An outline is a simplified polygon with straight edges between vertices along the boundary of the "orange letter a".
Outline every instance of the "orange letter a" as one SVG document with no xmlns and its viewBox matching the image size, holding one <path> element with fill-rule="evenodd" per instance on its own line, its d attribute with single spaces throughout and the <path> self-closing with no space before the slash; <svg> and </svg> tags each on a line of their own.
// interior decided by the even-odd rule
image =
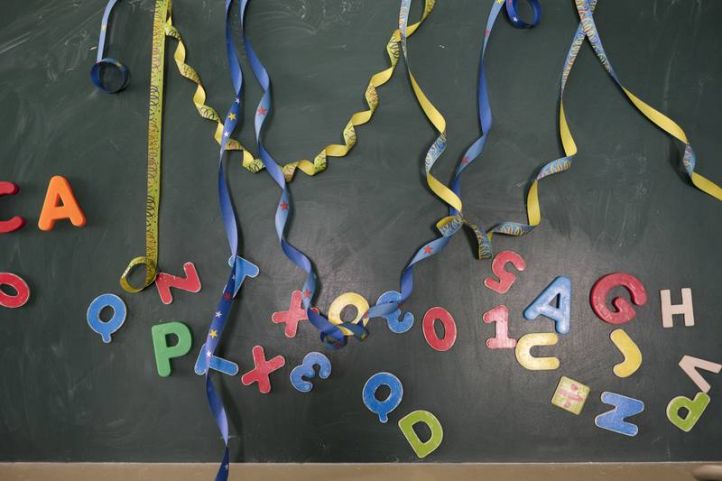
<svg viewBox="0 0 722 481">
<path fill-rule="evenodd" d="M 67 179 L 61 176 L 53 176 L 50 180 L 41 212 L 38 223 L 39 230 L 48 231 L 53 229 L 56 221 L 64 219 L 69 219 L 72 224 L 77 227 L 85 226 L 86 222 L 86 218 L 73 194 L 71 187 Z"/>
</svg>

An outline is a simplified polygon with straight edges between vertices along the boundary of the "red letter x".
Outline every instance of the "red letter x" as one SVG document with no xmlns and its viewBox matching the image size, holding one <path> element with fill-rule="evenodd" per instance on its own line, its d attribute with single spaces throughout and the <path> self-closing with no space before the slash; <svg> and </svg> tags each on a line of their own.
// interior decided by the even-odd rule
<svg viewBox="0 0 722 481">
<path fill-rule="evenodd" d="M 259 390 L 263 394 L 268 394 L 271 390 L 271 386 L 269 374 L 279 369 L 285 365 L 285 358 L 281 355 L 276 356 L 269 361 L 266 361 L 264 349 L 261 345 L 257 345 L 252 348 L 252 353 L 254 361 L 254 369 L 246 373 L 240 378 L 243 385 L 247 386 L 257 381 Z"/>
<path fill-rule="evenodd" d="M 299 289 L 292 292 L 290 305 L 287 311 L 274 312 L 272 315 L 272 322 L 277 323 L 286 323 L 284 332 L 286 337 L 291 338 L 295 337 L 298 327 L 298 322 L 308 320 L 307 312 L 302 306 L 302 293 Z"/>
</svg>

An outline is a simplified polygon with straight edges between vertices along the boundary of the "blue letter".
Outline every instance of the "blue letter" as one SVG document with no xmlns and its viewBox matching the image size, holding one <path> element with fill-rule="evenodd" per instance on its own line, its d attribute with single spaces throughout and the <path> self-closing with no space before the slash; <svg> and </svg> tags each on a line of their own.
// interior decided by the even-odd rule
<svg viewBox="0 0 722 481">
<path fill-rule="evenodd" d="M 305 379 L 313 379 L 316 375 L 315 366 L 318 366 L 318 376 L 322 379 L 327 379 L 331 373 L 331 362 L 324 354 L 317 352 L 310 352 L 304 357 L 303 362 L 292 370 L 290 376 L 290 382 L 295 389 L 301 392 L 310 392 L 313 388 L 313 384 Z"/>
<path fill-rule="evenodd" d="M 644 411 L 645 406 L 642 401 L 618 394 L 604 391 L 601 395 L 601 399 L 603 403 L 615 406 L 613 410 L 607 412 L 599 415 L 595 418 L 595 425 L 600 428 L 628 436 L 636 436 L 638 432 L 638 426 L 632 423 L 624 421 L 627 418 L 636 415 Z"/>
<path fill-rule="evenodd" d="M 100 334 L 104 343 L 111 343 L 111 334 L 115 333 L 125 322 L 127 311 L 126 306 L 120 297 L 110 293 L 106 293 L 95 298 L 88 307 L 86 316 L 88 324 L 93 331 Z M 113 312 L 110 320 L 106 322 L 100 318 L 101 311 L 106 307 L 111 308 Z"/>
<path fill-rule="evenodd" d="M 403 387 L 399 379 L 394 375 L 387 372 L 378 372 L 368 379 L 363 389 L 363 402 L 370 411 L 378 415 L 380 422 L 385 423 L 388 421 L 388 414 L 398 407 L 402 400 L 403 394 Z M 388 396 L 385 400 L 379 400 L 376 396 L 376 392 L 381 385 L 389 386 L 390 392 Z"/>
<path fill-rule="evenodd" d="M 572 287 L 570 279 L 563 276 L 559 276 L 525 309 L 523 316 L 528 320 L 534 320 L 540 315 L 544 316 L 554 321 L 556 331 L 561 334 L 568 334 L 570 327 L 570 318 Z"/>
</svg>

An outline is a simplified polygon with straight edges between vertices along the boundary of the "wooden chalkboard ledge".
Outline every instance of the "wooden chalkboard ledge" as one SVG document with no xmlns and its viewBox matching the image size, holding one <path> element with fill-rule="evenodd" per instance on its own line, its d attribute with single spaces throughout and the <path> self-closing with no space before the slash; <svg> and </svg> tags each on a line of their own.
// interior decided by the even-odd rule
<svg viewBox="0 0 722 481">
<path fill-rule="evenodd" d="M 526 479 L 537 481 L 593 481 L 597 480 L 648 481 L 722 481 L 722 463 L 586 463 L 536 464 L 335 464 L 236 464 L 232 466 L 230 480 L 235 481 L 338 481 L 349 480 L 398 481 L 408 479 L 424 481 L 476 481 L 484 479 L 499 481 Z M 205 481 L 213 479 L 217 465 L 208 463 L 0 463 L 0 481 L 121 481 L 150 480 L 157 481 L 194 480 Z"/>
</svg>

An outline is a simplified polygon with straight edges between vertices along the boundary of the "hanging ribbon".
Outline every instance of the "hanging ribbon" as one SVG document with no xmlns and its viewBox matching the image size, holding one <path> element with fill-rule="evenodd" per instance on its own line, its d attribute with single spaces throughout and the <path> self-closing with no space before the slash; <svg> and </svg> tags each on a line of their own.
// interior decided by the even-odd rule
<svg viewBox="0 0 722 481">
<path fill-rule="evenodd" d="M 621 84 L 606 55 L 593 18 L 593 12 L 597 4 L 597 0 L 574 0 L 580 18 L 580 22 L 571 43 L 563 68 L 560 95 L 559 123 L 561 140 L 565 156 L 548 163 L 542 167 L 529 188 L 526 202 L 528 223 L 504 222 L 493 227 L 488 234 L 490 239 L 496 233 L 513 236 L 525 235 L 536 227 L 541 221 L 540 205 L 538 195 L 538 182 L 545 177 L 571 168 L 573 158 L 577 152 L 577 148 L 568 125 L 564 110 L 564 92 L 567 81 L 584 40 L 587 38 L 601 63 L 610 76 L 637 109 L 654 124 L 685 145 L 682 163 L 688 176 L 695 187 L 717 199 L 722 201 L 722 188 L 703 176 L 695 172 L 696 156 L 683 130 L 673 121 L 641 100 Z"/>
<path fill-rule="evenodd" d="M 353 336 L 363 341 L 367 334 L 365 325 L 369 318 L 379 316 L 393 312 L 399 304 L 409 297 L 413 288 L 412 275 L 413 264 L 441 250 L 461 225 L 468 224 L 461 214 L 462 203 L 457 195 L 431 174 L 432 167 L 446 147 L 445 120 L 428 99 L 419 86 L 408 67 L 406 45 L 410 30 L 408 23 L 410 0 L 402 1 L 399 25 L 399 38 L 414 92 L 425 113 L 440 134 L 428 150 L 425 162 L 427 183 L 432 191 L 458 213 L 441 222 L 438 227 L 444 236 L 423 246 L 402 274 L 402 295 L 399 301 L 376 306 L 370 310 L 361 325 L 345 322 L 335 325 L 311 306 L 316 292 L 317 275 L 308 257 L 288 242 L 284 236 L 289 214 L 292 208 L 292 198 L 281 168 L 264 147 L 262 139 L 262 128 L 271 108 L 270 80 L 266 71 L 255 52 L 243 26 L 246 5 L 248 0 L 243 0 L 241 20 L 246 53 L 254 73 L 264 92 L 255 115 L 255 129 L 260 156 L 269 174 L 281 189 L 281 196 L 276 210 L 275 221 L 277 234 L 283 251 L 289 259 L 306 272 L 306 278 L 303 288 L 303 304 L 310 321 L 321 333 L 321 340 L 335 348 L 345 345 L 347 336 Z M 479 228 L 471 227 L 481 236 Z M 424 10 L 428 9 L 428 1 Z"/>
<path fill-rule="evenodd" d="M 238 255 L 238 227 L 236 219 L 236 211 L 229 192 L 225 166 L 231 146 L 235 147 L 230 138 L 237 126 L 242 115 L 241 104 L 243 93 L 243 79 L 237 52 L 233 44 L 232 32 L 230 19 L 233 0 L 225 0 L 225 28 L 226 50 L 235 97 L 224 120 L 220 135 L 221 140 L 220 147 L 218 174 L 218 194 L 220 209 L 231 254 L 228 263 L 231 268 L 227 282 L 210 324 L 206 338 L 204 355 L 210 360 L 215 354 L 234 301 L 246 277 L 256 277 L 259 272 L 258 267 Z M 215 480 L 227 481 L 229 472 L 229 426 L 223 402 L 211 379 L 212 369 L 207 369 L 205 376 L 206 391 L 208 403 L 224 442 L 224 453 Z"/>
<path fill-rule="evenodd" d="M 105 8 L 101 23 L 97 53 L 96 62 L 91 69 L 90 74 L 91 80 L 95 86 L 107 93 L 115 93 L 121 91 L 127 86 L 129 79 L 129 71 L 126 66 L 113 58 L 109 57 L 104 57 L 106 40 L 109 24 L 109 18 L 112 11 L 118 0 L 109 0 Z M 115 86 L 106 85 L 103 74 L 105 69 L 116 70 L 120 76 L 120 83 Z"/>
<path fill-rule="evenodd" d="M 512 236 L 522 236 L 532 231 L 541 221 L 541 214 L 538 193 L 539 181 L 545 177 L 565 171 L 569 169 L 578 150 L 568 125 L 564 108 L 564 94 L 569 75 L 578 55 L 584 40 L 584 33 L 580 25 L 576 31 L 566 56 L 562 71 L 560 91 L 559 116 L 559 127 L 564 156 L 547 163 L 541 168 L 533 180 L 527 193 L 526 206 L 528 223 L 508 222 L 502 222 L 492 227 L 488 232 L 488 237 L 490 241 L 495 233 Z"/>
<path fill-rule="evenodd" d="M 379 104 L 377 88 L 383 85 L 391 79 L 399 60 L 399 51 L 400 33 L 396 29 L 387 42 L 386 49 L 389 62 L 389 67 L 372 75 L 364 93 L 364 97 L 368 107 L 367 110 L 354 113 L 344 128 L 342 134 L 345 144 L 334 144 L 328 145 L 318 154 L 314 158 L 312 162 L 308 160 L 303 160 L 287 163 L 282 169 L 287 181 L 292 179 L 296 169 L 300 170 L 310 177 L 326 169 L 327 156 L 336 157 L 345 157 L 356 143 L 357 138 L 355 128 L 370 121 Z M 436 0 L 425 0 L 423 10 L 419 21 L 408 26 L 407 36 L 411 36 L 425 20 L 434 8 Z"/>
<path fill-rule="evenodd" d="M 311 161 L 304 159 L 287 163 L 281 168 L 287 183 L 292 180 L 297 169 L 308 175 L 313 176 L 325 170 L 328 157 L 345 157 L 357 142 L 356 128 L 369 122 L 372 118 L 379 105 L 379 98 L 377 89 L 385 84 L 392 78 L 399 60 L 399 46 L 400 36 L 398 30 L 394 30 L 386 45 L 389 67 L 372 75 L 364 92 L 364 98 L 368 108 L 353 114 L 345 126 L 342 133 L 344 144 L 328 144 Z M 185 63 L 185 50 L 180 33 L 169 20 L 165 33 L 177 40 L 178 44 L 174 57 L 180 74 L 196 84 L 196 91 L 193 98 L 194 104 L 199 114 L 204 118 L 216 122 L 217 126 L 213 136 L 220 145 L 223 126 L 217 112 L 211 107 L 205 104 L 206 94 L 198 74 L 194 69 Z M 253 154 L 236 140 L 230 139 L 227 150 L 237 150 L 242 152 L 242 166 L 254 174 L 263 169 L 264 165 L 260 159 L 254 158 Z M 408 27 L 408 36 L 412 35 L 431 13 L 435 5 L 435 0 L 426 0 L 420 20 Z"/>
<path fill-rule="evenodd" d="M 441 252 L 456 233 L 464 226 L 469 227 L 476 236 L 478 244 L 478 254 L 480 258 L 488 258 L 491 254 L 491 244 L 487 234 L 462 216 L 462 207 L 460 181 L 461 174 L 482 152 L 492 123 L 492 119 L 484 68 L 484 56 L 490 34 L 501 10 L 505 6 L 510 21 L 515 28 L 531 28 L 539 22 L 541 17 L 541 8 L 537 0 L 527 0 L 533 11 L 533 22 L 529 24 L 520 19 L 517 13 L 518 0 L 496 0 L 492 5 L 485 28 L 480 60 L 478 93 L 479 117 L 483 133 L 467 150 L 459 162 L 449 189 L 432 176 L 430 172 L 436 160 L 445 149 L 446 141 L 445 120 L 428 99 L 421 89 L 412 72 L 407 57 L 405 31 L 411 0 L 402 0 L 399 19 L 402 36 L 402 48 L 413 91 L 422 109 L 438 132 L 439 135 L 427 153 L 425 163 L 427 181 L 431 190 L 448 205 L 450 214 L 439 221 L 436 226 L 441 236 L 425 244 L 418 250 L 402 272 L 400 284 L 401 290 L 396 300 L 379 303 L 369 309 L 367 317 L 372 318 L 385 316 L 397 310 L 401 304 L 407 300 L 413 291 L 413 269 L 415 264 Z"/>
<path fill-rule="evenodd" d="M 300 170 L 307 175 L 314 176 L 327 168 L 327 157 L 345 157 L 357 143 L 356 128 L 369 122 L 372 118 L 379 105 L 378 89 L 392 78 L 399 59 L 399 32 L 395 29 L 385 46 L 390 65 L 385 69 L 372 75 L 364 92 L 364 98 L 368 108 L 353 114 L 342 131 L 343 144 L 330 144 L 323 148 L 312 161 L 305 159 L 290 162 L 282 166 L 282 171 L 287 182 L 292 180 L 296 171 Z M 166 28 L 166 34 L 179 42 L 174 57 L 180 74 L 196 84 L 196 91 L 193 98 L 194 104 L 200 116 L 217 123 L 214 139 L 220 144 L 223 126 L 217 112 L 211 107 L 205 104 L 206 94 L 197 71 L 185 63 L 185 50 L 180 33 L 173 25 L 170 18 Z M 262 161 L 254 157 L 250 151 L 236 140 L 230 139 L 227 149 L 242 151 L 242 167 L 255 174 L 264 168 Z M 426 0 L 420 20 L 408 27 L 408 36 L 411 36 L 426 19 L 434 8 L 435 0 Z"/>
<path fill-rule="evenodd" d="M 122 90 L 127 86 L 129 79 L 129 71 L 125 65 L 110 57 L 103 57 L 105 46 L 110 14 L 118 0 L 110 0 L 106 6 L 102 20 L 96 62 L 91 69 L 90 73 L 92 82 L 100 89 L 108 93 L 116 93 Z M 196 84 L 196 90 L 193 97 L 193 102 L 200 116 L 217 124 L 214 133 L 214 139 L 221 145 L 223 129 L 223 122 L 216 110 L 205 104 L 206 93 L 199 75 L 196 70 L 185 62 L 186 50 L 181 34 L 173 24 L 172 13 L 169 7 L 163 31 L 166 36 L 175 39 L 177 43 L 174 58 L 178 71 L 182 76 Z M 227 139 L 227 150 L 241 151 L 243 167 L 254 173 L 262 169 L 263 165 L 259 160 L 254 158 L 248 149 L 234 139 Z M 117 69 L 121 77 L 122 83 L 118 86 L 107 86 L 103 79 L 103 69 Z"/>
<path fill-rule="evenodd" d="M 502 7 L 505 6 L 510 23 L 516 28 L 525 29 L 534 28 L 541 20 L 541 6 L 537 0 L 527 0 L 533 12 L 533 19 L 531 23 L 527 23 L 520 18 L 517 12 L 517 0 L 496 0 L 492 6 L 485 27 L 479 64 L 478 83 L 478 115 L 482 133 L 466 150 L 457 165 L 450 186 L 452 190 L 457 196 L 461 197 L 461 177 L 464 171 L 480 156 L 484 149 L 486 141 L 492 126 L 492 114 L 489 99 L 485 70 L 485 55 L 491 33 Z M 492 249 L 490 237 L 485 233 L 476 236 L 479 240 L 478 258 L 483 259 L 492 257 Z M 449 215 L 454 216 L 461 213 L 451 207 Z"/>
<path fill-rule="evenodd" d="M 361 325 L 345 322 L 336 325 L 332 323 L 316 309 L 312 308 L 317 288 L 317 275 L 309 258 L 285 239 L 285 231 L 289 214 L 292 209 L 292 199 L 287 183 L 292 176 L 287 167 L 282 168 L 271 156 L 263 146 L 262 129 L 266 118 L 271 108 L 270 80 L 267 72 L 257 56 L 246 34 L 245 25 L 245 10 L 248 0 L 243 0 L 241 7 L 241 26 L 243 33 L 244 47 L 252 69 L 264 92 L 255 115 L 255 129 L 260 157 L 272 178 L 281 189 L 282 193 L 277 207 L 275 218 L 276 229 L 281 247 L 287 257 L 306 273 L 303 289 L 303 304 L 310 322 L 320 331 L 321 340 L 332 348 L 339 348 L 345 345 L 347 336 L 353 336 L 361 340 L 368 334 L 365 328 L 366 318 Z M 402 34 L 396 29 L 387 45 L 387 50 L 391 63 L 391 67 L 373 76 L 367 88 L 367 97 L 376 98 L 375 88 L 389 80 L 399 59 L 398 46 Z M 435 0 L 426 0 L 420 21 L 409 26 L 403 37 L 407 37 L 418 28 L 434 7 Z M 370 102 L 370 109 L 358 119 L 366 122 L 375 109 L 376 102 Z M 303 166 L 306 165 L 310 170 L 310 165 L 300 162 L 298 168 L 310 175 Z"/>
<path fill-rule="evenodd" d="M 151 101 L 149 107 L 149 148 L 146 208 L 146 255 L 132 259 L 121 276 L 120 282 L 123 289 L 132 293 L 138 292 L 152 284 L 157 273 L 158 253 L 158 217 L 159 213 L 162 121 L 163 66 L 165 45 L 161 34 L 174 38 L 177 42 L 174 59 L 180 74 L 197 86 L 192 100 L 200 116 L 216 123 L 214 138 L 219 144 L 223 143 L 223 124 L 216 110 L 205 104 L 206 93 L 197 71 L 185 62 L 186 50 L 181 34 L 173 25 L 170 0 L 166 0 L 163 19 L 157 7 L 154 16 L 151 85 Z M 386 45 L 390 66 L 372 76 L 364 94 L 368 109 L 352 115 L 343 132 L 344 144 L 332 144 L 327 146 L 315 157 L 313 162 L 306 160 L 295 161 L 285 165 L 282 170 L 286 180 L 290 181 L 297 169 L 309 175 L 315 175 L 325 169 L 327 156 L 341 157 L 346 155 L 355 144 L 357 138 L 355 128 L 370 121 L 379 104 L 377 89 L 392 77 L 399 58 L 399 33 L 396 29 Z M 97 61 L 91 70 L 91 79 L 96 86 L 108 93 L 115 93 L 126 87 L 129 77 L 129 70 L 115 59 L 103 57 L 110 13 L 118 0 L 110 0 L 107 5 L 103 17 L 99 42 Z M 241 151 L 243 167 L 254 173 L 263 169 L 264 164 L 235 139 L 227 138 L 226 149 Z M 117 68 L 122 76 L 122 86 L 109 88 L 103 81 L 103 70 L 107 68 Z M 433 10 L 435 0 L 426 0 L 420 21 L 408 27 L 409 36 L 418 28 Z M 129 276 L 136 268 L 144 265 L 146 273 L 143 285 L 135 286 L 130 283 Z"/>
<path fill-rule="evenodd" d="M 186 49 L 179 31 L 173 26 L 171 17 L 169 17 L 166 23 L 165 30 L 166 35 L 173 38 L 177 41 L 177 46 L 173 56 L 178 70 L 181 75 L 195 84 L 196 88 L 193 98 L 193 102 L 197 111 L 202 118 L 212 121 L 216 124 L 216 128 L 214 132 L 214 138 L 220 146 L 225 142 L 225 150 L 232 151 L 240 151 L 242 156 L 242 166 L 250 172 L 255 173 L 263 169 L 263 163 L 258 159 L 254 158 L 253 154 L 238 141 L 230 137 L 224 139 L 223 135 L 224 131 L 224 123 L 215 109 L 205 104 L 206 98 L 206 92 L 204 88 L 199 75 L 196 70 L 185 62 L 186 53 Z"/>
<path fill-rule="evenodd" d="M 612 66 L 604 50 L 601 39 L 595 24 L 593 16 L 593 12 L 597 0 L 575 0 L 576 7 L 580 20 L 580 26 L 590 43 L 600 62 L 613 80 L 632 103 L 638 111 L 644 115 L 647 119 L 666 133 L 684 144 L 685 148 L 682 160 L 682 164 L 690 180 L 695 187 L 722 202 L 722 188 L 714 182 L 695 172 L 696 158 L 694 151 L 681 127 L 672 120 L 640 99 L 633 93 L 623 86 Z"/>
<path fill-rule="evenodd" d="M 154 282 L 157 273 L 158 251 L 158 221 L 160 197 L 162 129 L 162 115 L 164 80 L 165 34 L 165 25 L 170 13 L 170 0 L 156 0 L 153 23 L 150 84 L 148 133 L 147 192 L 146 197 L 145 222 L 146 252 L 145 256 L 136 257 L 132 259 L 121 276 L 120 281 L 121 286 L 126 292 L 133 293 L 139 292 Z M 146 272 L 143 284 L 139 286 L 133 286 L 128 279 L 131 272 L 141 265 L 145 267 Z"/>
<path fill-rule="evenodd" d="M 326 169 L 328 157 L 345 157 L 357 142 L 356 128 L 370 121 L 379 105 L 378 88 L 385 84 L 392 78 L 399 60 L 399 31 L 395 30 L 385 45 L 389 63 L 387 68 L 372 75 L 364 92 L 364 98 L 368 108 L 352 115 L 343 130 L 342 135 L 345 143 L 327 145 L 311 161 L 304 159 L 287 163 L 283 167 L 283 172 L 287 181 L 291 181 L 297 169 L 312 177 Z M 179 73 L 197 86 L 192 100 L 200 116 L 215 123 L 214 138 L 219 144 L 222 142 L 223 122 L 215 109 L 205 103 L 207 95 L 198 72 L 185 62 L 186 50 L 181 34 L 173 24 L 170 9 L 164 29 L 165 35 L 177 41 L 174 59 Z M 118 0 L 109 0 L 102 21 L 97 60 L 91 71 L 91 79 L 96 86 L 106 92 L 115 93 L 125 88 L 129 79 L 129 70 L 115 59 L 103 57 L 109 15 Z M 250 150 L 233 138 L 227 140 L 227 150 L 240 151 L 242 156 L 242 167 L 255 174 L 264 168 L 260 159 L 254 157 Z M 112 88 L 104 85 L 102 73 L 105 68 L 117 69 L 122 77 L 122 85 Z M 408 27 L 408 36 L 412 35 L 431 13 L 435 4 L 435 0 L 425 0 L 424 8 L 420 20 Z"/>
<path fill-rule="evenodd" d="M 369 318 L 379 317 L 387 315 L 398 309 L 400 305 L 408 299 L 413 291 L 413 266 L 419 262 L 442 251 L 456 232 L 466 223 L 462 215 L 462 202 L 460 197 L 454 192 L 432 175 L 431 171 L 436 161 L 446 149 L 446 123 L 444 118 L 431 102 L 420 87 L 413 74 L 408 60 L 407 43 L 407 29 L 410 6 L 412 0 L 401 0 L 401 4 L 399 16 L 399 30 L 401 34 L 401 44 L 403 55 L 413 92 L 424 113 L 439 134 L 428 150 L 425 157 L 424 164 L 427 184 L 434 194 L 447 204 L 450 209 L 458 214 L 446 217 L 437 223 L 437 228 L 442 236 L 427 243 L 420 248 L 402 272 L 400 297 L 395 300 L 372 306 L 367 314 Z M 474 232 L 480 232 L 477 226 L 472 226 Z"/>
<path fill-rule="evenodd" d="M 303 287 L 303 305 L 306 310 L 309 320 L 320 332 L 321 340 L 332 348 L 340 348 L 346 344 L 346 335 L 352 335 L 362 340 L 368 334 L 364 326 L 346 322 L 336 325 L 332 323 L 316 309 L 312 307 L 317 288 L 317 276 L 314 268 L 309 258 L 286 240 L 285 233 L 289 213 L 292 208 L 292 198 L 282 168 L 272 157 L 264 146 L 262 133 L 265 120 L 271 109 L 270 79 L 265 68 L 258 58 L 248 37 L 245 27 L 245 14 L 248 0 L 242 0 L 240 21 L 245 51 L 252 70 L 264 93 L 255 112 L 254 124 L 259 155 L 268 173 L 281 190 L 281 194 L 275 214 L 275 225 L 277 234 L 282 250 L 289 259 L 306 273 L 306 277 Z"/>
<path fill-rule="evenodd" d="M 263 166 L 261 162 L 253 157 L 238 141 L 224 136 L 226 131 L 219 115 L 212 107 L 205 105 L 206 94 L 199 75 L 196 70 L 185 62 L 186 49 L 179 31 L 174 27 L 170 0 L 156 0 L 153 27 L 153 44 L 151 58 L 151 70 L 148 137 L 148 159 L 146 213 L 146 255 L 132 259 L 121 277 L 120 282 L 123 289 L 132 293 L 138 292 L 153 283 L 157 274 L 158 252 L 158 222 L 160 195 L 161 156 L 162 134 L 162 104 L 164 80 L 165 37 L 174 38 L 177 42 L 174 59 L 181 75 L 197 84 L 193 100 L 199 115 L 216 123 L 215 138 L 226 150 L 241 150 L 243 155 L 243 166 L 253 172 L 259 171 Z M 102 22 L 96 63 L 91 70 L 91 79 L 98 88 L 109 93 L 115 93 L 123 89 L 128 83 L 129 73 L 126 67 L 114 59 L 103 57 L 110 13 L 118 0 L 110 0 L 106 6 Z M 117 68 L 122 76 L 122 85 L 118 87 L 110 87 L 103 81 L 103 72 L 104 68 Z M 128 279 L 131 272 L 139 266 L 144 266 L 146 270 L 145 280 L 141 286 L 133 286 Z"/>
</svg>

